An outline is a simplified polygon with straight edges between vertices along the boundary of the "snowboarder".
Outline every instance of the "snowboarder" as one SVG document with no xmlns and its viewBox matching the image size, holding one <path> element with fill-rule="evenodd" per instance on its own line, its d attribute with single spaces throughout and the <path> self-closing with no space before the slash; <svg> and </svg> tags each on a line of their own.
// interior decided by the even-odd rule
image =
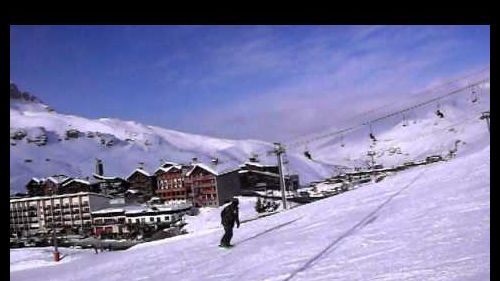
<svg viewBox="0 0 500 281">
<path fill-rule="evenodd" d="M 239 202 L 237 198 L 231 199 L 231 204 L 225 207 L 221 213 L 221 222 L 224 228 L 225 233 L 220 242 L 220 247 L 231 247 L 230 241 L 233 235 L 233 229 L 235 222 L 238 229 L 240 225 L 239 216 L 239 211 L 238 206 Z"/>
</svg>

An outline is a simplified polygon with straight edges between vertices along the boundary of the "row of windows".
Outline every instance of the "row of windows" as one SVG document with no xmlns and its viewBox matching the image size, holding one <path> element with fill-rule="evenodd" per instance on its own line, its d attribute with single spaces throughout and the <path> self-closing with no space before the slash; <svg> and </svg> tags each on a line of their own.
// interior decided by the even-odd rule
<svg viewBox="0 0 500 281">
<path fill-rule="evenodd" d="M 130 219 L 129 217 L 128 222 L 130 224 L 135 223 L 137 224 L 142 223 L 146 223 L 146 218 L 144 218 L 138 219 L 140 218 L 134 219 Z M 164 216 L 164 221 L 170 221 L 170 217 L 168 216 Z M 155 222 L 155 218 L 154 217 L 150 217 L 148 221 L 151 222 Z M 156 217 L 156 222 L 161 222 L 161 217 Z"/>
<path fill-rule="evenodd" d="M 170 196 L 186 196 L 186 192 L 184 191 L 176 191 L 174 192 L 165 192 L 164 191 L 163 196 L 169 197 Z"/>
</svg>

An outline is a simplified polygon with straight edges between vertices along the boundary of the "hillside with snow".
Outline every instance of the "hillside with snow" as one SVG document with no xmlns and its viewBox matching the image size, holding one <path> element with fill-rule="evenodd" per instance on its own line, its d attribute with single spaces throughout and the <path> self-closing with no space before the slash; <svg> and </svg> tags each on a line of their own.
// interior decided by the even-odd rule
<svg viewBox="0 0 500 281">
<path fill-rule="evenodd" d="M 229 250 L 217 247 L 224 230 L 210 222 L 218 219 L 220 209 L 199 218 L 207 222 L 207 227 L 186 235 L 142 244 L 121 252 L 107 252 L 97 255 L 84 254 L 62 263 L 49 262 L 52 257 L 46 252 L 44 259 L 40 261 L 40 255 L 34 255 L 31 268 L 11 261 L 11 280 L 37 280 L 41 275 L 46 280 L 256 280 L 455 280 L 490 280 L 490 146 L 478 141 L 470 152 L 447 162 L 440 162 L 412 169 L 393 175 L 378 183 L 365 185 L 351 191 L 309 204 L 290 209 L 272 216 L 243 223 L 240 228 L 235 230 L 233 241 L 236 246 Z M 29 254 L 11 250 L 11 256 L 18 260 L 27 260 Z M 249 212 L 248 208 L 243 208 L 242 212 Z"/>
<path fill-rule="evenodd" d="M 164 160 L 182 163 L 189 163 L 193 157 L 204 163 L 211 163 L 211 159 L 218 158 L 220 166 L 231 168 L 241 164 L 256 152 L 261 163 L 276 165 L 276 156 L 265 153 L 273 148 L 273 144 L 256 140 L 236 140 L 222 139 L 179 132 L 158 127 L 145 125 L 132 121 L 125 121 L 109 118 L 91 119 L 59 113 L 29 94 L 20 92 L 15 84 L 11 84 L 10 115 L 10 193 L 25 191 L 25 185 L 31 177 L 46 177 L 56 174 L 64 174 L 80 178 L 91 177 L 95 169 L 95 158 L 103 159 L 105 175 L 127 177 L 142 162 L 148 172 L 154 172 Z M 334 166 L 309 161 L 299 154 L 288 154 L 289 166 L 300 173 L 301 181 L 305 183 L 314 180 L 322 179 L 334 173 Z"/>
<path fill-rule="evenodd" d="M 31 177 L 44 177 L 60 174 L 83 178 L 91 176 L 94 171 L 96 158 L 104 160 L 104 175 L 126 177 L 142 162 L 147 171 L 154 172 L 162 161 L 189 163 L 193 157 L 204 163 L 211 163 L 212 159 L 217 158 L 221 167 L 231 168 L 242 163 L 255 153 L 262 163 L 276 165 L 276 156 L 266 153 L 274 148 L 272 144 L 256 140 L 229 140 L 185 133 L 128 121 L 109 118 L 91 119 L 59 113 L 43 103 L 31 94 L 21 92 L 11 83 L 10 122 L 10 193 L 25 191 L 25 185 Z M 489 81 L 477 85 L 475 97 L 471 96 L 469 88 L 464 88 L 456 95 L 428 105 L 372 123 L 371 130 L 378 140 L 374 143 L 368 136 L 370 132 L 369 126 L 361 126 L 346 133 L 323 137 L 301 145 L 285 144 L 287 148 L 286 172 L 299 174 L 301 184 L 320 180 L 333 175 L 345 168 L 368 167 L 372 159 L 367 154 L 372 151 L 374 163 L 389 166 L 399 165 L 408 161 L 421 160 L 430 155 L 448 155 L 450 151 L 461 154 L 475 152 L 470 143 L 489 141 L 485 122 L 479 119 L 480 113 L 489 109 Z M 362 116 L 364 122 L 379 112 L 374 111 Z M 437 117 L 435 113 L 437 107 L 444 114 L 444 118 Z M 304 156 L 305 149 L 311 153 L 312 161 Z M 409 106 L 419 100 L 407 100 Z M 419 101 L 430 97 L 422 96 Z M 455 90 L 449 87 L 446 91 Z"/>
</svg>

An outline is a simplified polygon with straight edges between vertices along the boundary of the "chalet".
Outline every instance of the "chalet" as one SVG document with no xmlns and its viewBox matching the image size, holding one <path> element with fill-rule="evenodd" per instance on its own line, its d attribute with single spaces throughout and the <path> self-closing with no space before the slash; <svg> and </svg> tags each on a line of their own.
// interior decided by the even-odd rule
<svg viewBox="0 0 500 281">
<path fill-rule="evenodd" d="M 156 182 L 155 180 L 155 176 L 150 174 L 141 168 L 136 168 L 126 179 L 129 184 L 129 189 L 141 191 L 144 195 L 146 200 L 149 200 L 150 197 L 152 197 L 155 191 Z"/>
<path fill-rule="evenodd" d="M 96 181 L 92 184 L 95 189 L 100 192 L 107 195 L 113 195 L 120 194 L 124 193 L 127 189 L 129 185 L 125 179 L 118 177 L 105 176 L 97 174 L 93 174 L 93 176 Z"/>
<path fill-rule="evenodd" d="M 58 194 L 62 194 L 62 185 L 67 182 L 73 179 L 69 177 L 64 175 L 55 175 L 50 177 L 49 177 L 44 181 L 43 188 L 43 194 L 47 196 L 52 195 Z"/>
<path fill-rule="evenodd" d="M 182 165 L 173 165 L 166 167 L 161 167 L 155 172 L 156 180 L 156 187 L 157 185 L 156 193 L 163 201 L 168 202 L 176 202 L 183 203 L 192 202 L 192 194 L 190 186 L 185 184 L 185 180 L 186 174 L 191 168 L 190 166 Z"/>
<path fill-rule="evenodd" d="M 42 196 L 44 195 L 44 191 L 43 187 L 45 179 L 40 179 L 33 177 L 35 178 L 30 179 L 30 180 L 26 185 L 26 189 L 29 196 Z"/>
<path fill-rule="evenodd" d="M 92 187 L 90 182 L 85 180 L 79 179 L 74 178 L 65 182 L 65 183 L 61 185 L 61 194 L 66 194 L 82 192 L 89 192 L 93 191 Z"/>
<path fill-rule="evenodd" d="M 223 205 L 233 197 L 237 195 L 241 194 L 240 181 L 238 173 L 239 168 L 232 168 L 226 165 L 212 163 L 210 166 L 202 163 L 194 163 L 192 167 L 186 174 L 184 183 L 187 189 L 191 189 L 193 192 L 193 202 L 194 206 L 201 207 L 211 206 L 213 207 Z"/>
</svg>

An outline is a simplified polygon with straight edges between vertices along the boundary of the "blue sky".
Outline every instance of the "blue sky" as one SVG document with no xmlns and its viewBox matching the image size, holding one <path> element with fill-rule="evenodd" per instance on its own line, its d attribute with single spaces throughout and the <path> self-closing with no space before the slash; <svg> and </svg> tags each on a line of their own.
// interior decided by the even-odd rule
<svg viewBox="0 0 500 281">
<path fill-rule="evenodd" d="M 112 117 L 188 132 L 228 138 L 247 138 L 269 140 L 285 140 L 334 127 L 341 127 L 345 119 L 396 100 L 404 100 L 406 96 L 447 79 L 484 68 L 490 61 L 490 26 L 10 26 L 10 79 L 23 90 L 29 91 L 60 112 L 84 116 L 89 118 Z"/>
</svg>

